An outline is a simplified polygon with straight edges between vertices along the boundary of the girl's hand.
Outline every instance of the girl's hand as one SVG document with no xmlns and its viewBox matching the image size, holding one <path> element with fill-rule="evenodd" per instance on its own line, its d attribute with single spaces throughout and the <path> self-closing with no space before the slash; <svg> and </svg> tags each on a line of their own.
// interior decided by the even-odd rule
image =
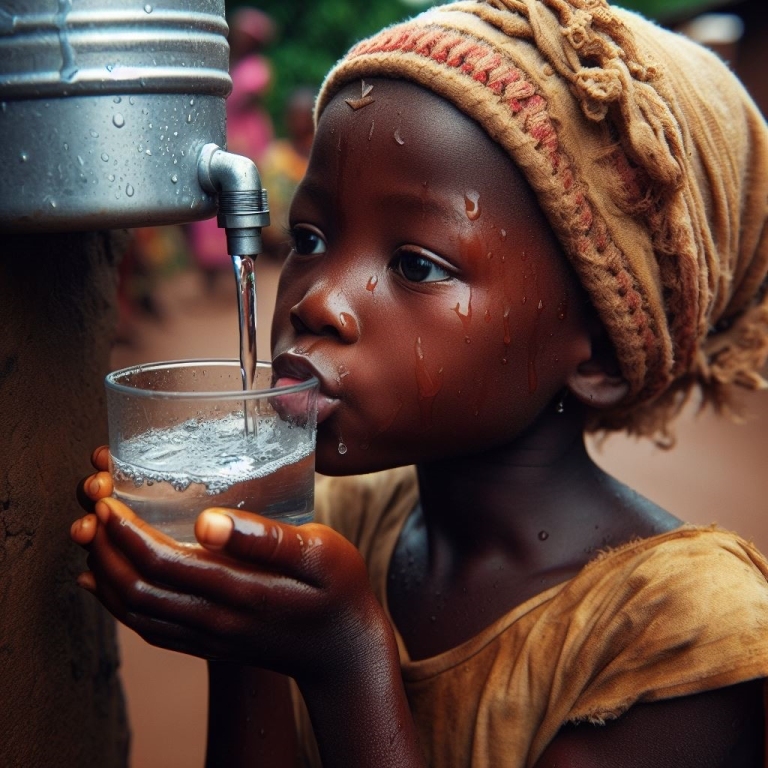
<svg viewBox="0 0 768 768">
<path fill-rule="evenodd" d="M 96 503 L 94 512 L 73 524 L 72 538 L 89 549 L 88 564 L 91 570 L 79 576 L 78 584 L 95 593 L 112 614 L 152 644 L 198 656 L 259 666 L 316 683 L 343 668 L 348 673 L 350 661 L 366 656 L 390 629 L 385 617 L 370 589 L 364 564 L 357 550 L 335 531 L 316 523 L 295 527 L 241 511 L 225 509 L 208 509 L 198 517 L 195 531 L 201 547 L 184 546 L 148 525 L 117 499 L 106 497 L 112 486 L 101 471 L 84 481 L 85 494 Z M 100 456 L 93 465 L 103 466 Z"/>
</svg>

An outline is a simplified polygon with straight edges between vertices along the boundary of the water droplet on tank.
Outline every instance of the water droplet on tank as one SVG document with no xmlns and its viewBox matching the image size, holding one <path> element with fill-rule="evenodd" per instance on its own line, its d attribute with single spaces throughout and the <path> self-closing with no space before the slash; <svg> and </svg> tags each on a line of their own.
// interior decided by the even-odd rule
<svg viewBox="0 0 768 768">
<path fill-rule="evenodd" d="M 69 146 L 68 143 L 65 142 L 63 145 L 64 150 L 67 151 L 69 150 Z"/>
<path fill-rule="evenodd" d="M 192 123 L 193 119 L 193 117 L 191 113 L 189 113 L 186 118 L 186 122 L 189 124 Z"/>
<path fill-rule="evenodd" d="M 115 96 L 113 99 L 113 103 L 118 104 L 120 104 L 122 100 L 120 96 Z"/>
<path fill-rule="evenodd" d="M 77 157 L 78 163 L 82 166 L 84 166 L 84 161 L 82 157 L 83 156 L 78 155 Z"/>
<path fill-rule="evenodd" d="M 101 160 L 105 162 L 108 162 L 109 160 L 109 155 L 106 153 L 102 153 L 101 156 Z"/>
<path fill-rule="evenodd" d="M 134 105 L 135 104 L 135 100 L 133 96 L 129 97 L 129 103 L 130 105 Z"/>
<path fill-rule="evenodd" d="M 49 201 L 50 206 L 55 209 L 57 206 L 57 204 L 55 200 L 51 199 Z"/>
<path fill-rule="evenodd" d="M 122 128 L 125 124 L 125 119 L 121 113 L 115 113 L 112 119 L 113 125 L 118 128 Z"/>
<path fill-rule="evenodd" d="M 108 72 L 112 72 L 114 68 L 114 64 L 108 63 L 110 64 L 106 64 L 106 68 Z"/>
<path fill-rule="evenodd" d="M 152 154 L 151 149 L 146 149 L 145 154 L 149 156 L 153 155 Z"/>
<path fill-rule="evenodd" d="M 144 7 L 144 11 L 148 14 L 152 13 L 153 10 L 153 6 L 150 4 L 145 4 Z"/>
<path fill-rule="evenodd" d="M 19 156 L 21 162 L 23 163 L 28 161 L 29 159 L 29 155 L 26 151 L 22 151 Z"/>
<path fill-rule="evenodd" d="M 175 174 L 174 173 L 171 177 L 171 181 L 174 185 L 175 184 L 178 182 L 178 176 Z"/>
<path fill-rule="evenodd" d="M 99 133 L 93 129 L 90 129 L 89 132 L 92 138 L 97 138 L 99 137 Z"/>
<path fill-rule="evenodd" d="M 133 196 L 135 191 L 132 185 L 128 184 L 126 187 L 126 194 L 129 198 Z"/>
<path fill-rule="evenodd" d="M 340 441 L 338 445 L 338 452 L 341 456 L 342 455 L 346 454 L 348 449 L 347 448 L 346 444 Z"/>
<path fill-rule="evenodd" d="M 114 182 L 115 180 L 115 176 L 114 174 L 110 174 L 108 175 L 108 179 L 110 182 Z"/>
<path fill-rule="evenodd" d="M 195 102 L 194 98 L 191 98 L 189 104 L 191 105 L 189 106 L 194 106 Z"/>
</svg>

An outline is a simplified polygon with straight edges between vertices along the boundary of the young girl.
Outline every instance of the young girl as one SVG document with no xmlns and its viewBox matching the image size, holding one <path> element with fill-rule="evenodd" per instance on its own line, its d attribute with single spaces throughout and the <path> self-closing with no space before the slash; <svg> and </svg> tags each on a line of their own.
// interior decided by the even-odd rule
<svg viewBox="0 0 768 768">
<path fill-rule="evenodd" d="M 196 522 L 200 548 L 181 548 L 112 499 L 106 449 L 94 454 L 97 473 L 84 482 L 96 510 L 73 525 L 73 538 L 88 548 L 90 567 L 79 579 L 114 615 L 155 645 L 208 658 L 211 673 L 208 765 L 439 766 L 613 767 L 763 766 L 763 680 L 768 674 L 768 563 L 733 533 L 687 525 L 600 471 L 584 450 L 584 429 L 625 429 L 665 441 L 670 421 L 695 388 L 718 409 L 726 407 L 736 384 L 756 388 L 768 345 L 766 201 L 768 197 L 768 132 L 756 108 L 724 66 L 709 53 L 601 0 L 489 0 L 442 6 L 359 44 L 330 73 L 318 99 L 316 138 L 308 170 L 290 210 L 293 249 L 282 274 L 273 329 L 274 366 L 280 383 L 315 375 L 321 382 L 317 459 L 316 522 L 296 529 L 239 510 L 209 509 Z"/>
</svg>

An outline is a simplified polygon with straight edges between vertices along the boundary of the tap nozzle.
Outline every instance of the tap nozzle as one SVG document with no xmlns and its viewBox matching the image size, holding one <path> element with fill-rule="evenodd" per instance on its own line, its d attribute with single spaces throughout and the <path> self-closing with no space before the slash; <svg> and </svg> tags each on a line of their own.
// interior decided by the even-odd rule
<svg viewBox="0 0 768 768">
<path fill-rule="evenodd" d="M 233 255 L 258 255 L 262 249 L 261 229 L 270 223 L 267 195 L 267 191 L 262 188 L 260 176 L 256 165 L 247 157 L 226 152 L 215 144 L 209 143 L 202 148 L 198 160 L 198 179 L 203 189 L 210 194 L 216 195 L 218 202 L 217 222 L 226 232 L 228 254 Z"/>
</svg>

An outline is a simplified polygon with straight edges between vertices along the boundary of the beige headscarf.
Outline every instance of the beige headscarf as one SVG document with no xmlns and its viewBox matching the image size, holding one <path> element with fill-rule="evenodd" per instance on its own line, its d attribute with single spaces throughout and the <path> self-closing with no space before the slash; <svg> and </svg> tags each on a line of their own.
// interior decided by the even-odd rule
<svg viewBox="0 0 768 768">
<path fill-rule="evenodd" d="M 632 13 L 608 5 L 604 0 L 466 0 L 432 9 L 407 22 L 389 28 L 356 45 L 329 74 L 318 98 L 317 115 L 344 83 L 370 76 L 408 79 L 444 97 L 483 126 L 525 174 L 612 341 L 630 392 L 618 409 L 600 415 L 593 426 L 664 437 L 668 420 L 679 410 L 694 385 L 699 384 L 705 400 L 720 408 L 729 406 L 734 384 L 754 389 L 766 386 L 759 373 L 768 354 L 768 298 L 765 294 L 768 265 L 768 130 L 761 114 L 733 74 L 711 52 Z"/>
</svg>

